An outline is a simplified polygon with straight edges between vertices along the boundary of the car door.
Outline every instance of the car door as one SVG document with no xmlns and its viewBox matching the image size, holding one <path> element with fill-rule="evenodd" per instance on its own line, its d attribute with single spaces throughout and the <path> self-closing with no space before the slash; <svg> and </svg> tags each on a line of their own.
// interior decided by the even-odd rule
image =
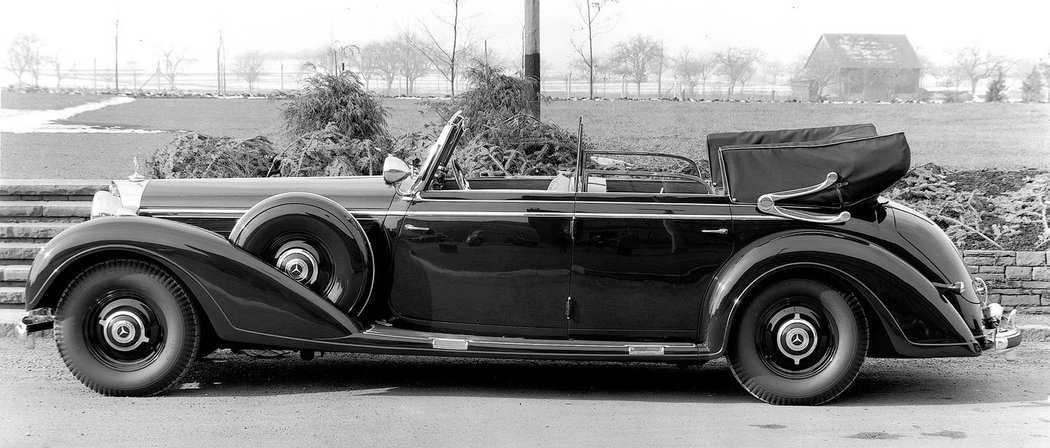
<svg viewBox="0 0 1050 448">
<path fill-rule="evenodd" d="M 395 276 L 389 302 L 392 310 L 398 317 L 435 331 L 493 335 L 565 338 L 567 330 L 565 310 L 569 289 L 571 247 L 570 230 L 573 202 L 573 193 L 536 190 L 426 190 L 419 193 L 409 204 L 395 243 L 393 259 Z"/>
<path fill-rule="evenodd" d="M 717 269 L 733 252 L 733 230 L 728 197 L 706 194 L 708 187 L 702 184 L 690 185 L 688 180 L 622 178 L 608 177 L 599 183 L 591 179 L 577 196 L 571 296 L 572 304 L 569 337 L 579 339 L 696 340 L 702 301 Z"/>
</svg>

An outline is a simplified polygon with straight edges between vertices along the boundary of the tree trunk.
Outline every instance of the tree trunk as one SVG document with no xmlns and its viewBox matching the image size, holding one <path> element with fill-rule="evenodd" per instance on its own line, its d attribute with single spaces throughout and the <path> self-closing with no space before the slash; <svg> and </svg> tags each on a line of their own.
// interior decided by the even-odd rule
<svg viewBox="0 0 1050 448">
<path fill-rule="evenodd" d="M 593 19 L 591 15 L 591 2 L 587 1 L 587 19 L 589 56 L 588 64 L 589 72 L 589 99 L 594 100 L 594 69 L 593 46 L 593 38 L 592 25 Z"/>
</svg>

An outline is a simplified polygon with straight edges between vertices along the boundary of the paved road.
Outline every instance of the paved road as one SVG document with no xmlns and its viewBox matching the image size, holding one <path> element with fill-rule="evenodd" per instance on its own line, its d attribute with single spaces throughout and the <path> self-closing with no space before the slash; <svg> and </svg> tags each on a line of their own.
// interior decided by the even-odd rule
<svg viewBox="0 0 1050 448">
<path fill-rule="evenodd" d="M 683 369 L 670 365 L 511 361 L 331 354 L 307 363 L 296 358 L 262 359 L 220 353 L 197 365 L 181 389 L 156 398 L 106 398 L 81 386 L 66 370 L 49 339 L 28 352 L 12 337 L 0 340 L 0 446 L 239 446 L 748 446 L 781 447 L 815 443 L 819 446 L 1050 446 L 1050 342 L 1026 343 L 1011 361 L 1003 354 L 971 359 L 929 360 L 869 360 L 851 389 L 831 405 L 813 408 L 768 406 L 751 398 L 737 385 L 724 361 Z"/>
</svg>

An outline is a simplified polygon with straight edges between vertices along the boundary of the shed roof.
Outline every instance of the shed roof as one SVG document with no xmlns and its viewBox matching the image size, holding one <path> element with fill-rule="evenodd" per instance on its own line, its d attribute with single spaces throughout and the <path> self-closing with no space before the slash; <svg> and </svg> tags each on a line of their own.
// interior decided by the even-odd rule
<svg viewBox="0 0 1050 448">
<path fill-rule="evenodd" d="M 834 34 L 824 33 L 821 38 L 815 51 L 820 48 L 820 41 L 826 42 L 837 65 L 842 68 L 876 68 L 917 69 L 921 68 L 921 63 L 914 49 L 905 35 L 879 34 Z"/>
</svg>

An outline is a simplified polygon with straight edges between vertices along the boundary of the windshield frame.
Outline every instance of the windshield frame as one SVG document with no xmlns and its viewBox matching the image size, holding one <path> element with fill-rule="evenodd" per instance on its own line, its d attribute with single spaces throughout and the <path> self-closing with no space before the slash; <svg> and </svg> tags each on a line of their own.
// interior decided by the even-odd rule
<svg viewBox="0 0 1050 448">
<path fill-rule="evenodd" d="M 462 131 L 461 124 L 463 119 L 461 111 L 457 111 L 448 121 L 438 138 L 431 147 L 428 155 L 422 167 L 419 175 L 413 184 L 411 192 L 416 193 L 423 190 L 433 176 L 439 166 L 443 163 L 447 162 L 455 148 L 458 138 Z"/>
</svg>

